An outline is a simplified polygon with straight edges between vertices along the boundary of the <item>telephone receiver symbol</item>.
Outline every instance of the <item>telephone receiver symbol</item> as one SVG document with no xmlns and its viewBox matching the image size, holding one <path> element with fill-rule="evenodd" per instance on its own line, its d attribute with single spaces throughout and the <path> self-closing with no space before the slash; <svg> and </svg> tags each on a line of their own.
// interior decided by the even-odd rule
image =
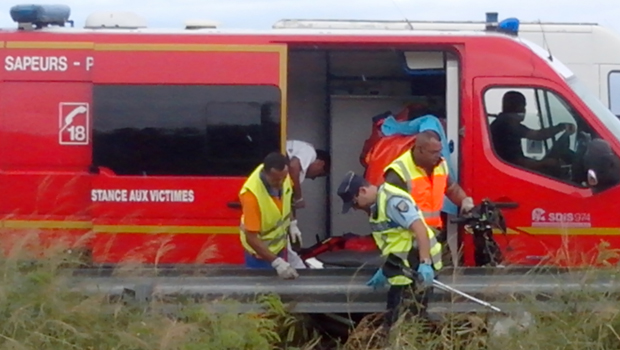
<svg viewBox="0 0 620 350">
<path fill-rule="evenodd" d="M 79 114 L 86 113 L 87 109 L 86 106 L 82 106 L 84 105 L 77 107 L 72 111 L 65 117 L 65 125 L 67 125 L 71 124 L 74 118 Z"/>
</svg>

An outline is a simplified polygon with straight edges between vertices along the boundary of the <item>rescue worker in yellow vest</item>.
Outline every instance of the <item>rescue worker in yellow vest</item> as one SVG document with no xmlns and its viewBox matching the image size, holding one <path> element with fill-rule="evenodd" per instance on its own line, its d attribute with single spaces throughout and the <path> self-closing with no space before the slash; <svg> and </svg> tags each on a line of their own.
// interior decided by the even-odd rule
<svg viewBox="0 0 620 350">
<path fill-rule="evenodd" d="M 257 167 L 244 183 L 239 194 L 242 210 L 240 230 L 240 239 L 245 252 L 245 262 L 247 268 L 274 268 L 280 277 L 286 279 L 294 279 L 299 276 L 297 272 L 286 260 L 287 237 L 293 214 L 291 210 L 293 191 L 292 181 L 289 175 L 288 166 L 289 162 L 288 157 L 277 152 L 273 152 L 266 156 L 262 164 Z"/>
<path fill-rule="evenodd" d="M 441 156 L 442 144 L 439 135 L 433 131 L 429 130 L 419 133 L 416 137 L 414 147 L 401 155 L 385 168 L 384 175 L 385 181 L 409 192 L 418 205 L 422 210 L 426 224 L 439 231 L 443 231 L 444 225 L 441 215 L 443 205 L 444 195 L 455 204 L 460 204 L 460 213 L 469 212 L 475 207 L 473 201 L 455 181 L 449 172 L 446 160 Z"/>
<path fill-rule="evenodd" d="M 420 291 L 417 290 L 416 281 L 410 279 L 401 274 L 394 275 L 391 269 L 387 272 L 385 266 L 381 268 L 390 286 L 387 297 L 387 311 L 383 325 L 383 332 L 388 331 L 392 325 L 400 316 L 406 303 L 416 299 L 409 307 L 412 314 L 425 317 L 429 294 L 436 271 L 442 268 L 441 252 L 442 248 L 435 235 L 434 231 L 426 225 L 422 213 L 409 193 L 388 183 L 384 183 L 378 187 L 370 184 L 361 176 L 349 171 L 336 191 L 343 202 L 343 213 L 348 212 L 350 208 L 364 211 L 368 214 L 373 237 L 383 257 L 393 254 L 402 259 L 403 264 L 418 272 L 425 282 Z"/>
</svg>

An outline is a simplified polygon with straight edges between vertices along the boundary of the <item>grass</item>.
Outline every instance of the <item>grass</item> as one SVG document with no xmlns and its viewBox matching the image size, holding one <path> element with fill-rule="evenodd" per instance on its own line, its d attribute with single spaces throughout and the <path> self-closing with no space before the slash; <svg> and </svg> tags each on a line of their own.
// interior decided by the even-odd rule
<svg viewBox="0 0 620 350">
<path fill-rule="evenodd" d="M 135 350 L 254 349 L 377 349 L 373 337 L 380 315 L 370 315 L 353 332 L 345 344 L 326 344 L 326 339 L 307 326 L 306 318 L 292 315 L 276 296 L 261 296 L 258 301 L 265 307 L 263 311 L 240 314 L 234 311 L 235 302 L 223 302 L 230 306 L 231 312 L 210 312 L 210 304 L 187 301 L 177 301 L 180 312 L 173 315 L 162 312 L 162 302 L 155 299 L 147 305 L 111 300 L 104 295 L 83 295 L 72 291 L 67 281 L 69 277 L 61 267 L 73 263 L 73 257 L 50 248 L 37 264 L 24 263 L 24 255 L 12 251 L 0 257 L 0 349 L 55 349 L 119 349 Z M 472 350 L 476 349 L 529 350 L 615 350 L 620 349 L 620 302 L 617 297 L 588 291 L 568 294 L 559 292 L 551 297 L 555 301 L 563 300 L 567 306 L 563 311 L 547 313 L 540 312 L 534 303 L 524 306 L 534 317 L 536 325 L 504 336 L 489 336 L 486 317 L 479 315 L 458 315 L 447 317 L 433 332 L 425 332 L 416 320 L 404 321 L 396 326 L 392 335 L 392 349 Z M 586 302 L 597 302 L 598 308 L 578 308 Z"/>
<path fill-rule="evenodd" d="M 233 313 L 212 313 L 199 304 L 185 304 L 177 317 L 171 317 L 159 312 L 155 301 L 149 306 L 127 304 L 121 301 L 110 301 L 103 295 L 85 296 L 72 291 L 66 283 L 67 277 L 59 268 L 57 263 L 48 260 L 35 266 L 3 261 L 0 285 L 0 349 L 179 349 L 267 349 L 280 342 L 278 331 L 280 318 L 278 314 L 264 316 L 259 314 L 241 315 Z"/>
<path fill-rule="evenodd" d="M 558 311 L 544 311 L 540 306 L 549 304 L 535 299 L 533 295 L 522 296 L 519 301 L 522 306 L 521 312 L 508 313 L 508 318 L 517 319 L 524 311 L 532 315 L 532 322 L 526 327 L 511 327 L 508 332 L 500 334 L 493 332 L 494 321 L 499 317 L 491 313 L 486 315 L 474 314 L 449 315 L 429 331 L 425 331 L 422 323 L 416 319 L 404 321 L 404 318 L 395 326 L 390 337 L 392 350 L 400 349 L 417 350 L 467 350 L 490 349 L 513 350 L 620 350 L 620 298 L 618 294 L 605 293 L 589 288 L 589 282 L 601 277 L 609 279 L 620 285 L 615 275 L 619 272 L 617 264 L 619 252 L 610 248 L 606 242 L 595 249 L 594 260 L 607 268 L 590 268 L 582 269 L 585 277 L 581 281 L 581 290 L 565 291 L 560 288 L 554 293 L 547 296 L 548 300 L 562 306 Z M 377 345 L 377 327 L 379 322 L 378 315 L 370 315 L 357 327 L 343 348 L 347 350 L 360 350 L 381 349 Z M 571 256 L 566 249 L 562 249 L 553 257 L 556 264 L 576 264 L 578 257 Z"/>
<path fill-rule="evenodd" d="M 458 315 L 451 317 L 444 325 L 433 332 L 423 332 L 421 323 L 414 321 L 405 322 L 399 325 L 391 336 L 392 344 L 391 349 L 426 350 L 467 350 L 490 349 L 515 350 L 609 350 L 620 349 L 620 321 L 618 304 L 617 302 L 603 314 L 595 311 L 587 312 L 534 313 L 535 325 L 524 329 L 514 329 L 510 334 L 501 336 L 493 336 L 489 334 L 485 318 L 478 315 Z M 371 328 L 366 330 L 358 329 L 360 336 L 350 338 L 344 349 L 353 350 L 380 349 L 376 340 L 376 335 Z"/>
<path fill-rule="evenodd" d="M 36 254 L 37 262 L 32 264 L 33 254 L 37 247 L 31 243 L 17 245 L 11 250 L 0 256 L 0 349 L 52 349 L 56 350 L 71 349 L 164 350 L 181 349 L 185 350 L 204 349 L 256 349 L 291 348 L 287 345 L 304 335 L 300 321 L 288 313 L 284 305 L 275 296 L 261 296 L 258 301 L 264 306 L 264 311 L 241 314 L 235 311 L 237 304 L 233 301 L 221 301 L 217 304 L 230 307 L 231 312 L 210 312 L 210 304 L 179 300 L 175 305 L 175 313 L 166 312 L 163 301 L 154 299 L 146 305 L 119 300 L 114 300 L 103 294 L 84 294 L 74 291 L 68 282 L 70 277 L 66 267 L 77 266 L 78 257 L 65 252 L 63 245 L 48 248 L 42 256 Z M 136 266 L 132 264 L 130 270 L 137 271 Z M 307 332 L 307 337 L 313 338 L 313 334 Z"/>
</svg>

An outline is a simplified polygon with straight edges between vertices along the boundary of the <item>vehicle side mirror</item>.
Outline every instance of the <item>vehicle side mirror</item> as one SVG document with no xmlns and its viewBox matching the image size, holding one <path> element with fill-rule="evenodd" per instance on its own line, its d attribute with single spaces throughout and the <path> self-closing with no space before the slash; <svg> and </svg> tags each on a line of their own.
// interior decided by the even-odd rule
<svg viewBox="0 0 620 350">
<path fill-rule="evenodd" d="M 595 171 L 591 169 L 590 168 L 587 172 L 587 182 L 590 187 L 595 187 L 598 183 L 598 179 Z"/>
</svg>

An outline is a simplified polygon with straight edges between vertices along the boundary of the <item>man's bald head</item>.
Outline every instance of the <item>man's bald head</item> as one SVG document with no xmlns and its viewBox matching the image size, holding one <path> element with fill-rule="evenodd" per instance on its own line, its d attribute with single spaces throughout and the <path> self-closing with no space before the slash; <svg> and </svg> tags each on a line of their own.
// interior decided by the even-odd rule
<svg viewBox="0 0 620 350">
<path fill-rule="evenodd" d="M 430 130 L 426 130 L 416 135 L 415 145 L 413 151 L 413 156 L 416 164 L 425 168 L 432 168 L 437 165 L 441 157 L 442 146 L 440 138 L 436 132 Z"/>
<path fill-rule="evenodd" d="M 437 143 L 441 144 L 440 136 L 435 132 L 431 130 L 426 130 L 416 135 L 416 139 L 415 144 L 416 147 L 425 147 L 430 144 L 433 143 Z"/>
</svg>

